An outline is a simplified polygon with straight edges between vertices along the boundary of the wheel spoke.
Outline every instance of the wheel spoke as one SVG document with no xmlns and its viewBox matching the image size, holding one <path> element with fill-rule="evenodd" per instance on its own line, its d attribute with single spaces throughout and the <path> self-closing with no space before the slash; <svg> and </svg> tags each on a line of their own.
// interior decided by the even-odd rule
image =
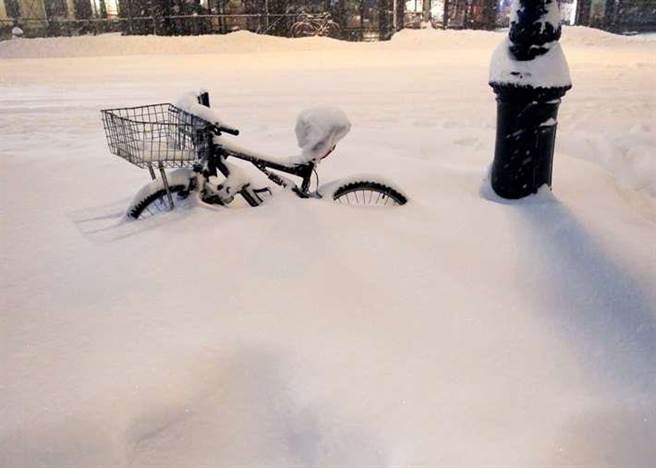
<svg viewBox="0 0 656 468">
<path fill-rule="evenodd" d="M 341 204 L 361 206 L 387 206 L 392 207 L 402 205 L 406 202 L 403 195 L 392 188 L 379 183 L 363 181 L 357 182 L 336 191 L 337 195 L 332 197 Z"/>
</svg>

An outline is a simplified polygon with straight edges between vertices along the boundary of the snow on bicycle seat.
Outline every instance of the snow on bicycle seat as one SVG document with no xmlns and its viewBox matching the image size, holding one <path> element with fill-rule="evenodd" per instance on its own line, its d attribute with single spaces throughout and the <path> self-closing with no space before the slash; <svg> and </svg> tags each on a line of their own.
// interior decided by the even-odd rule
<svg viewBox="0 0 656 468">
<path fill-rule="evenodd" d="M 298 116 L 295 129 L 298 144 L 302 151 L 300 158 L 303 162 L 313 162 L 317 163 L 328 155 L 336 145 L 350 130 L 351 124 L 345 113 L 341 109 L 333 107 L 319 107 L 303 110 Z"/>
<path fill-rule="evenodd" d="M 236 154 L 248 155 L 258 159 L 288 166 L 296 166 L 312 162 L 317 164 L 331 152 L 339 141 L 349 132 L 351 125 L 345 113 L 337 108 L 315 108 L 302 111 L 299 115 L 296 123 L 295 130 L 298 144 L 301 150 L 301 154 L 287 157 L 272 156 L 250 148 L 243 147 L 229 138 L 215 137 L 215 141 L 225 149 Z"/>
</svg>

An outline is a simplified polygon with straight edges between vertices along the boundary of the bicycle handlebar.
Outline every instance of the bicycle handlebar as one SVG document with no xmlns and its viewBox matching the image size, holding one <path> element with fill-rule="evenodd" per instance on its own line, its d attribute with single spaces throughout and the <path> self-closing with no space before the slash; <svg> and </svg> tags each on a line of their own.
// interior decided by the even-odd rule
<svg viewBox="0 0 656 468">
<path fill-rule="evenodd" d="M 213 125 L 212 131 L 217 135 L 221 133 L 227 133 L 236 136 L 238 136 L 240 132 L 239 130 L 234 128 L 221 125 Z"/>
<path fill-rule="evenodd" d="M 219 127 L 219 131 L 223 132 L 236 136 L 238 136 L 240 132 L 239 130 L 234 128 L 221 126 Z"/>
<path fill-rule="evenodd" d="M 240 133 L 238 129 L 222 125 L 217 122 L 212 125 L 211 131 L 218 135 L 224 132 L 236 136 Z M 210 108 L 210 103 L 209 94 L 206 90 L 197 96 L 197 100 L 200 105 Z"/>
</svg>

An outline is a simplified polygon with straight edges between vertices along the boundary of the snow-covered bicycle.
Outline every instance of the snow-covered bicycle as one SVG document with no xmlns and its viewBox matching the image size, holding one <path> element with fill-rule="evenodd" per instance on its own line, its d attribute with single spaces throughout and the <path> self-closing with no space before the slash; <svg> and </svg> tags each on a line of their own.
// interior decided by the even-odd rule
<svg viewBox="0 0 656 468">
<path fill-rule="evenodd" d="M 285 158 L 270 157 L 241 147 L 228 140 L 223 134 L 240 135 L 238 130 L 223 123 L 210 106 L 208 93 L 186 95 L 176 106 L 168 103 L 126 108 L 101 110 L 103 123 L 110 151 L 141 168 L 148 168 L 152 181 L 139 191 L 128 208 L 127 215 L 135 219 L 153 215 L 174 209 L 176 199 L 184 199 L 194 192 L 204 204 L 229 205 L 236 195 L 241 195 L 250 206 L 259 206 L 272 192 L 270 187 L 257 188 L 242 168 L 227 160 L 231 158 L 249 162 L 275 184 L 294 193 L 301 198 L 327 198 L 342 204 L 391 207 L 406 204 L 407 196 L 392 183 L 373 176 L 355 176 L 329 183 L 311 191 L 312 177 L 320 161 L 333 152 L 337 143 L 350 131 L 350 122 L 341 110 L 334 108 L 320 108 L 303 111 L 299 117 L 295 129 L 301 151 L 301 155 Z M 295 176 L 301 179 L 300 186 L 285 176 Z M 176 169 L 166 173 L 165 168 Z M 156 178 L 156 170 L 161 174 Z"/>
<path fill-rule="evenodd" d="M 331 14 L 328 12 L 313 14 L 302 11 L 290 29 L 290 33 L 292 37 L 299 37 L 322 36 L 336 37 L 339 33 L 341 29 L 338 23 L 333 20 Z"/>
</svg>

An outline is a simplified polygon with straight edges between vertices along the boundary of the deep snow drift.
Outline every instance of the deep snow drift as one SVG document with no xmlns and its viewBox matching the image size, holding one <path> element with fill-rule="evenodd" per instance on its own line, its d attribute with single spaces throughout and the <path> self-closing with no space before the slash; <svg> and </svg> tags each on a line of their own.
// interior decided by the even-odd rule
<svg viewBox="0 0 656 468">
<path fill-rule="evenodd" d="M 291 40 L 239 34 L 198 38 L 124 38 L 112 36 L 0 42 L 0 309 L 0 467 L 223 466 L 651 466 L 656 458 L 656 229 L 655 40 L 617 37 L 582 28 L 565 28 L 562 41 L 574 85 L 561 106 L 553 192 L 512 204 L 491 199 L 480 184 L 493 155 L 495 102 L 487 83 L 489 59 L 502 33 L 405 31 L 386 44 L 347 44 L 323 39 Z M 302 108 L 329 105 L 344 109 L 354 127 L 320 168 L 321 182 L 360 172 L 374 172 L 397 182 L 412 197 L 409 205 L 393 210 L 355 209 L 278 193 L 261 208 L 187 208 L 146 222 L 122 223 L 122 212 L 147 175 L 107 153 L 98 111 L 102 108 L 176 100 L 186 90 L 207 87 L 220 114 L 242 131 L 238 144 L 286 157 L 296 152 L 294 120 Z"/>
</svg>

